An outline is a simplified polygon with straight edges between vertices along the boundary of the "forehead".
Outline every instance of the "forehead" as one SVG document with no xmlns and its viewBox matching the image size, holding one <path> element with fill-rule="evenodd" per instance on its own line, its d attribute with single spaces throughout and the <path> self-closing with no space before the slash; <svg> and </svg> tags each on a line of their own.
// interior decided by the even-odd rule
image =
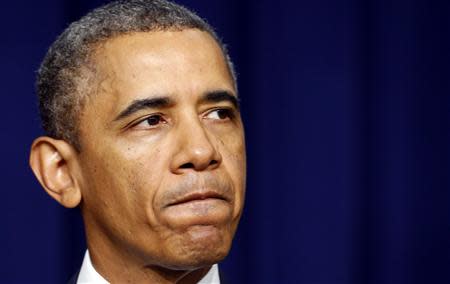
<svg viewBox="0 0 450 284">
<path fill-rule="evenodd" d="M 118 37 L 107 41 L 97 50 L 95 58 L 100 76 L 106 79 L 101 82 L 99 92 L 105 92 L 115 97 L 110 99 L 125 101 L 156 95 L 172 96 L 185 98 L 194 95 L 198 95 L 211 89 L 222 89 L 235 93 L 234 85 L 221 49 L 217 43 L 208 33 L 193 29 L 178 31 L 164 31 L 135 33 Z"/>
</svg>

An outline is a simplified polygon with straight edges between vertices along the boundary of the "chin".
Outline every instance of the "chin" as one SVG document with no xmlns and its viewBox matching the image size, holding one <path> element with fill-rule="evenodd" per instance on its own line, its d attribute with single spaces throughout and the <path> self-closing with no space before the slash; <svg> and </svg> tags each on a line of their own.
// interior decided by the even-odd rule
<svg viewBox="0 0 450 284">
<path fill-rule="evenodd" d="M 177 240 L 173 243 L 173 248 L 172 253 L 173 259 L 173 263 L 170 268 L 178 270 L 190 270 L 210 266 L 223 260 L 228 254 L 231 246 L 232 236 L 229 232 L 217 228 L 213 226 L 197 225 L 189 228 L 184 232 L 176 237 Z"/>
</svg>

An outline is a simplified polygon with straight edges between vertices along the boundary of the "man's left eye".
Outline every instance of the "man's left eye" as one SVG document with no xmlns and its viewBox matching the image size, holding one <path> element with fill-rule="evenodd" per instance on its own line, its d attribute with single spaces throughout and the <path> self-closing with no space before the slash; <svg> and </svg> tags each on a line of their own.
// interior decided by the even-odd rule
<svg viewBox="0 0 450 284">
<path fill-rule="evenodd" d="M 228 109 L 215 109 L 217 110 L 210 111 L 206 116 L 206 118 L 210 119 L 219 120 L 231 119 L 233 115 L 232 110 Z"/>
</svg>

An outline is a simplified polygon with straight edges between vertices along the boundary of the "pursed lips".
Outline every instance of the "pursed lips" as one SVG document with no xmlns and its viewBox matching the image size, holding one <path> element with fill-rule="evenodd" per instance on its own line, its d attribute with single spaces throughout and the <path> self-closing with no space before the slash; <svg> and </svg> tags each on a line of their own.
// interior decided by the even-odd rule
<svg viewBox="0 0 450 284">
<path fill-rule="evenodd" d="M 195 201 L 200 201 L 210 199 L 220 200 L 228 202 L 230 200 L 223 195 L 215 191 L 206 191 L 204 192 L 193 192 L 186 195 L 178 199 L 177 199 L 173 202 L 169 203 L 166 207 L 168 207 L 178 205 Z"/>
</svg>

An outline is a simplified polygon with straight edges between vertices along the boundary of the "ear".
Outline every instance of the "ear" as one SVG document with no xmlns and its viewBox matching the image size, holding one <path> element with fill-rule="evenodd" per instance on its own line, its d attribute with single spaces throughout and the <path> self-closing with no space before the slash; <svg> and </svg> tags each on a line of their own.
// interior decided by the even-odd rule
<svg viewBox="0 0 450 284">
<path fill-rule="evenodd" d="M 76 179 L 77 161 L 77 152 L 70 144 L 62 140 L 58 140 L 48 137 L 39 137 L 32 144 L 29 162 L 32 169 L 37 178 L 47 193 L 62 205 L 68 208 L 73 208 L 79 205 L 81 201 L 81 192 Z"/>
</svg>

